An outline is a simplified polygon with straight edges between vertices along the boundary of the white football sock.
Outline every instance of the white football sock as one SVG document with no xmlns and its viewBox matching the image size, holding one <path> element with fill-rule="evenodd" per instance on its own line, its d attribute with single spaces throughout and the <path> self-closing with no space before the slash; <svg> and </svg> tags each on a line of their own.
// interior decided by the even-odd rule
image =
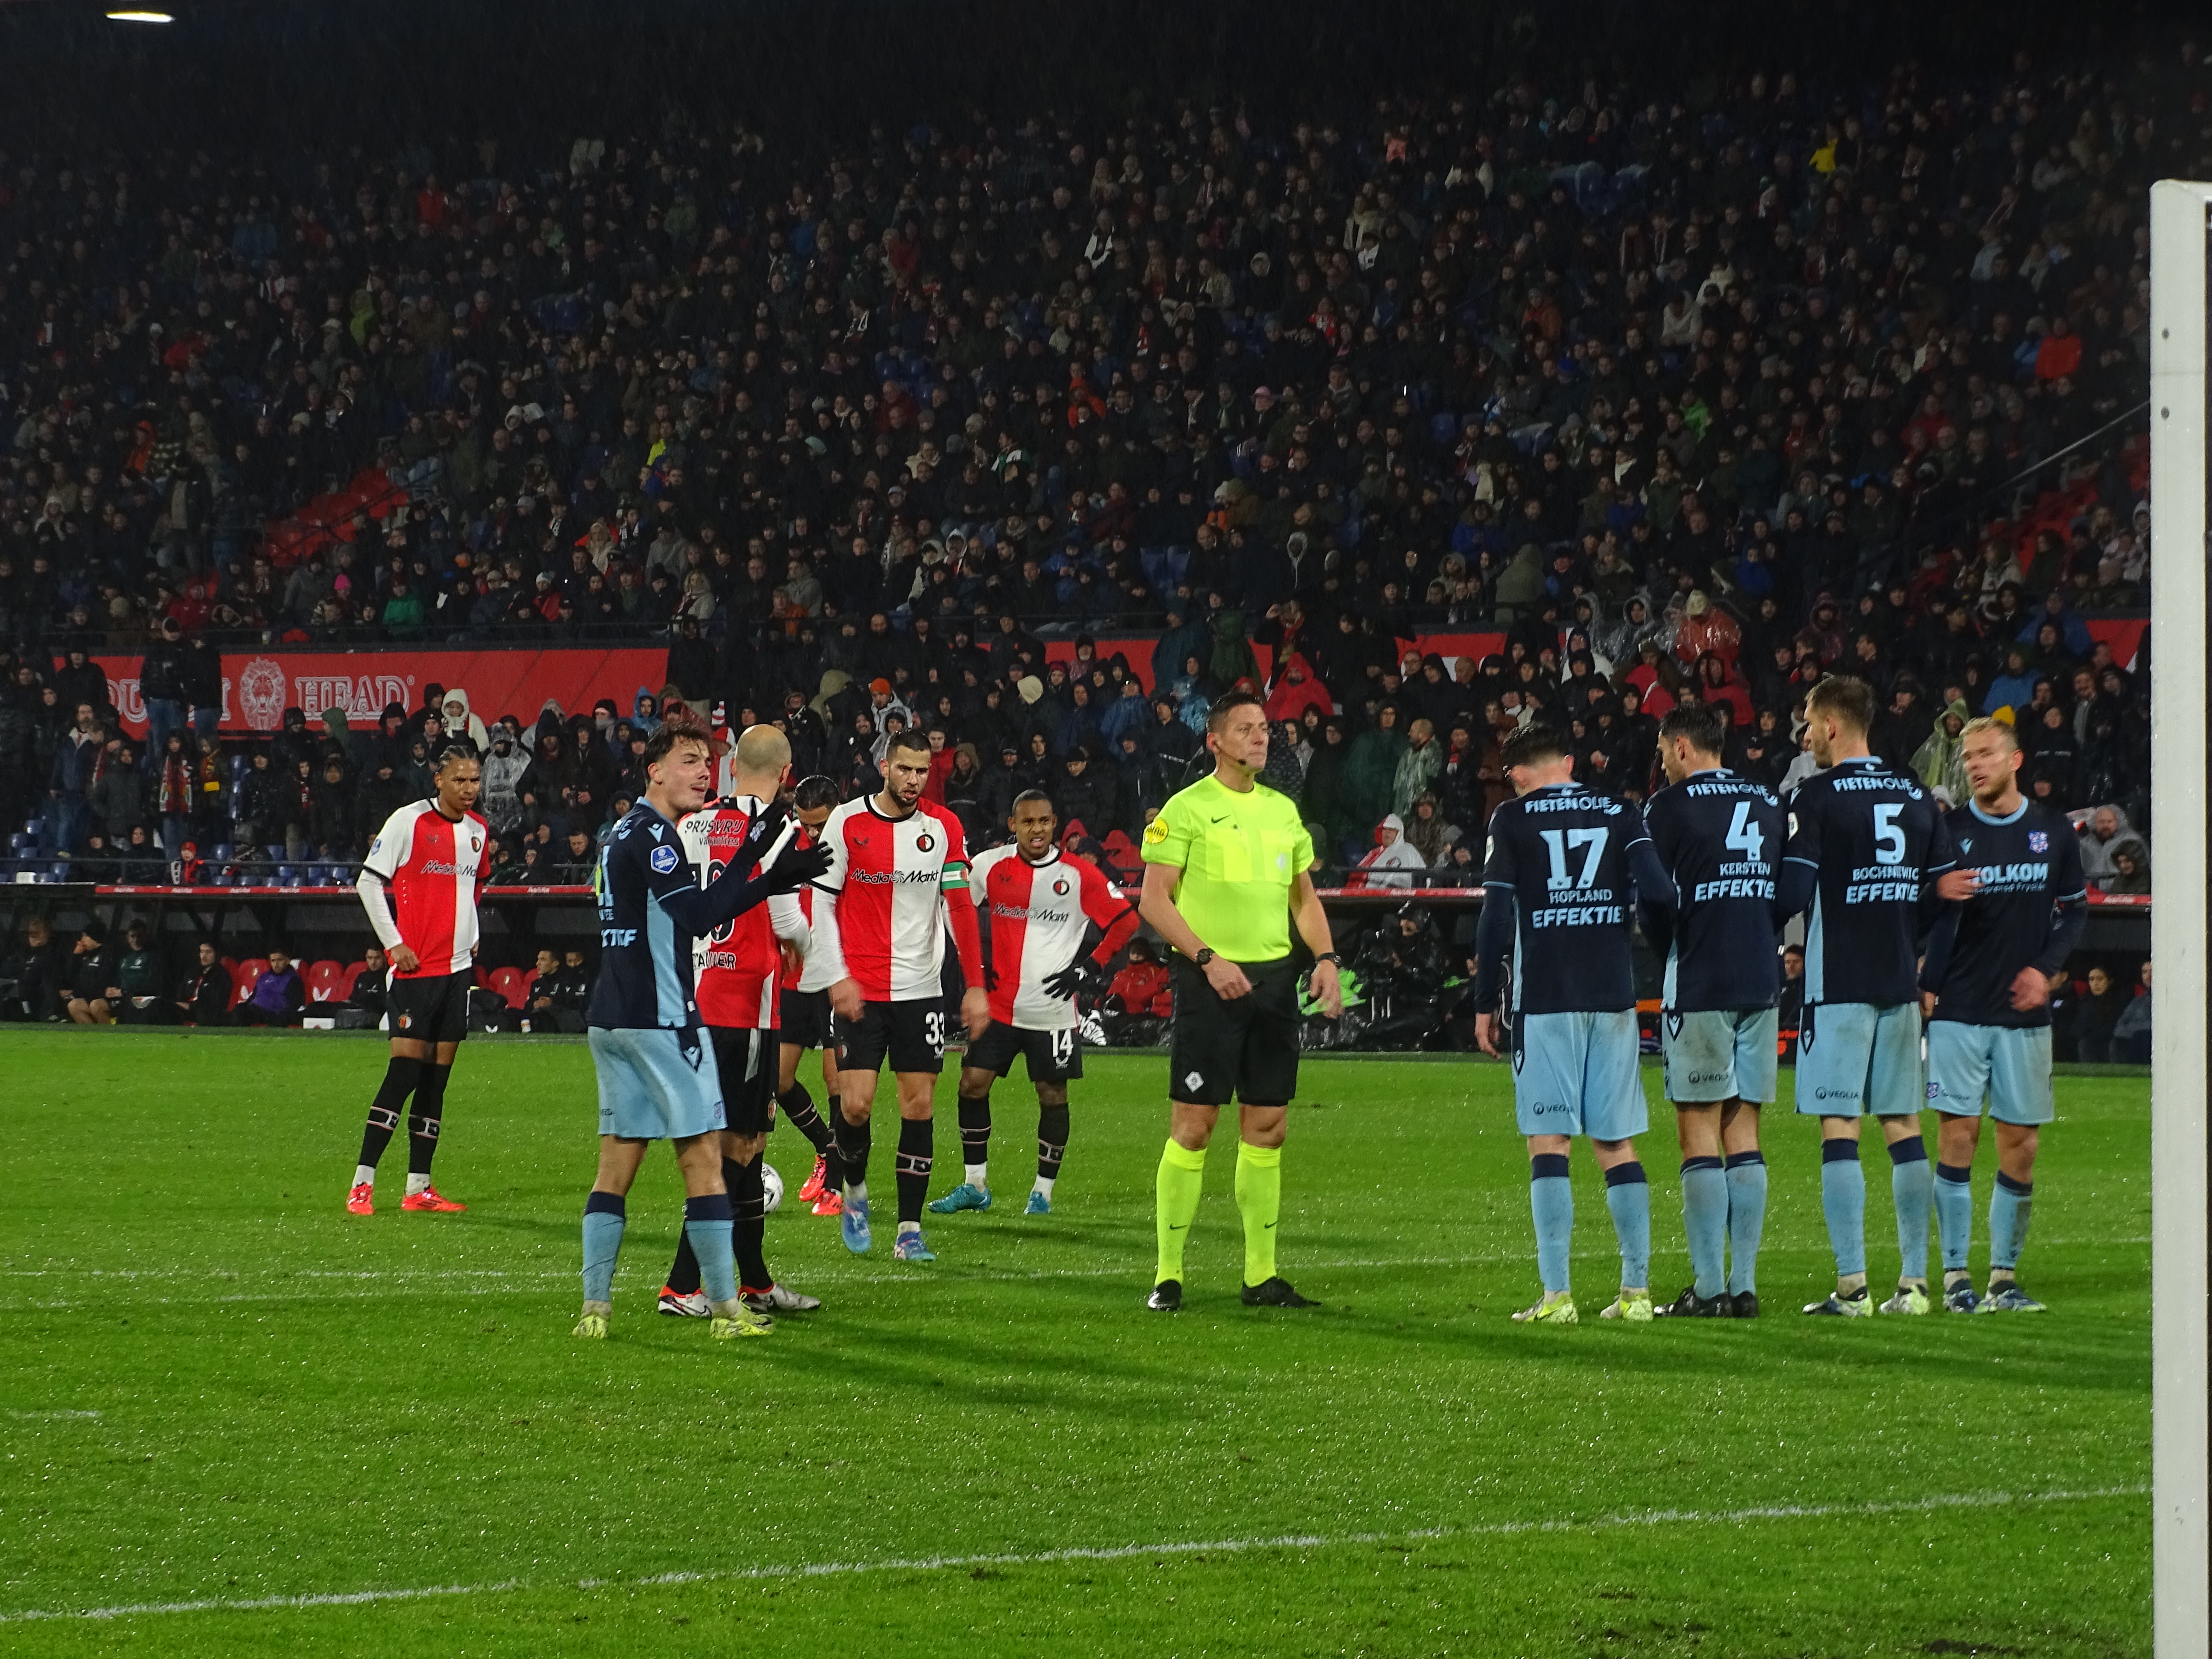
<svg viewBox="0 0 2212 1659">
<path fill-rule="evenodd" d="M 374 1166 L 363 1164 L 357 1165 L 354 1181 L 355 1186 L 373 1186 L 376 1173 Z"/>
</svg>

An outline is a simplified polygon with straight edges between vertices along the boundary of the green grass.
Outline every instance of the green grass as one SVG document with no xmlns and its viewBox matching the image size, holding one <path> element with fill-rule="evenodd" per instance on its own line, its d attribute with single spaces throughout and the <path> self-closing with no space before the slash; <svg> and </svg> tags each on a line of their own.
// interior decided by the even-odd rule
<svg viewBox="0 0 2212 1659">
<path fill-rule="evenodd" d="M 652 1316 L 680 1209 L 671 1158 L 657 1150 L 633 1199 L 612 1341 L 573 1342 L 580 1206 L 593 1170 L 594 1086 L 580 1045 L 471 1042 L 450 1094 L 440 1184 L 473 1207 L 452 1218 L 398 1213 L 401 1148 L 386 1157 L 382 1214 L 362 1221 L 340 1207 L 381 1047 L 344 1038 L 21 1031 L 0 1035 L 0 1651 L 530 1655 L 839 1651 L 1024 1654 L 2117 1654 L 2149 1651 L 2148 1084 L 2136 1076 L 2062 1079 L 2024 1279 L 2053 1309 L 2045 1317 L 1805 1322 L 1793 1311 L 1830 1284 L 1810 1121 L 1768 1113 L 1772 1192 L 1759 1322 L 1528 1330 L 1505 1317 L 1534 1293 L 1523 1155 L 1504 1069 L 1492 1064 L 1312 1061 L 1284 1164 L 1283 1267 L 1322 1311 L 1258 1315 L 1235 1303 L 1241 1252 L 1225 1136 L 1211 1161 L 1181 1317 L 1147 1315 L 1152 1172 L 1165 1124 L 1159 1059 L 1091 1056 L 1055 1216 L 1021 1218 L 1033 1139 L 1025 1086 L 999 1090 L 999 1209 L 933 1222 L 933 1267 L 852 1258 L 795 1202 L 770 1221 L 770 1261 L 830 1305 L 764 1341 L 710 1346 L 702 1324 Z M 1668 1114 L 1654 1109 L 1655 1289 L 1668 1295 L 1686 1279 Z M 1577 1294 L 1594 1315 L 1616 1270 L 1600 1184 L 1577 1153 Z M 360 1602 L 21 1621 L 21 1613 L 440 1588 L 456 1594 Z M 1895 1262 L 1887 1186 L 1870 1137 L 1869 1237 L 1877 1279 Z M 769 1154 L 796 1186 L 808 1164 L 787 1127 Z M 938 1190 L 958 1177 L 947 1083 Z M 889 1221 L 889 1149 L 878 1136 L 876 1183 Z"/>
</svg>

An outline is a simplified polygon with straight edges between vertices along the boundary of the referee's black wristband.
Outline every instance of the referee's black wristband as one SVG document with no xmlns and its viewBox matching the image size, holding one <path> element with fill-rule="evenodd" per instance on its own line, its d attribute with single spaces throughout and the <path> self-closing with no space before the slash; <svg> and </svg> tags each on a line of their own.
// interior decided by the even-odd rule
<svg viewBox="0 0 2212 1659">
<path fill-rule="evenodd" d="M 1317 954 L 1314 959 L 1316 965 L 1324 963 L 1341 966 L 1342 959 L 1340 954 L 1333 950 Z"/>
</svg>

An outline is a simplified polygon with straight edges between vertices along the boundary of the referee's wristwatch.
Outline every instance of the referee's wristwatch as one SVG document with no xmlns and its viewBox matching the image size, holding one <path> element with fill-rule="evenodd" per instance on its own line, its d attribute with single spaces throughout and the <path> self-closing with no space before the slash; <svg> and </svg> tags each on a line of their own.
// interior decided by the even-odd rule
<svg viewBox="0 0 2212 1659">
<path fill-rule="evenodd" d="M 1333 951 L 1318 953 L 1315 958 L 1316 966 L 1324 963 L 1341 967 L 1342 959 L 1340 954 Z"/>
<path fill-rule="evenodd" d="M 1193 958 L 1194 964 L 1202 970 L 1216 958 L 1217 952 L 1209 947 L 1202 947 Z"/>
</svg>

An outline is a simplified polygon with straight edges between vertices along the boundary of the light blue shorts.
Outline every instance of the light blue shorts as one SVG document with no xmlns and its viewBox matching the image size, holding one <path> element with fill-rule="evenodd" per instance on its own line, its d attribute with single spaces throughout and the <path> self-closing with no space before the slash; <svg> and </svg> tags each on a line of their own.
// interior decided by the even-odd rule
<svg viewBox="0 0 2212 1659">
<path fill-rule="evenodd" d="M 1636 1016 L 1632 1011 L 1519 1014 L 1515 1018 L 1513 1053 L 1517 1123 L 1522 1134 L 1586 1135 L 1598 1140 L 1619 1140 L 1645 1133 L 1649 1127 L 1647 1103 L 1642 1088 Z"/>
<path fill-rule="evenodd" d="M 1990 1114 L 2000 1121 L 2022 1126 L 2041 1125 L 2055 1120 L 2051 1027 L 2017 1028 L 1976 1024 L 1939 1018 L 1928 1025 L 1926 1102 L 1929 1107 L 1953 1115 L 1978 1116 L 1984 1112 L 1985 1097 Z"/>
<path fill-rule="evenodd" d="M 704 1030 L 592 1028 L 587 1036 L 598 1073 L 600 1134 L 639 1139 L 681 1139 L 722 1128 L 726 1121 L 715 1057 Z"/>
<path fill-rule="evenodd" d="M 1796 1092 L 1796 1111 L 1802 1115 L 1843 1117 L 1917 1114 L 1924 1108 L 1920 1048 L 1921 1018 L 1917 1002 L 1887 1006 L 1850 1003 L 1806 1004 L 1801 1013 Z"/>
<path fill-rule="evenodd" d="M 1771 1103 L 1777 1096 L 1778 1010 L 1771 1008 L 1743 1011 L 1697 1011 L 1662 1013 L 1661 1027 L 1667 1097 L 1679 1104 L 1706 1104 L 1739 1098 L 1755 1104 Z"/>
</svg>

